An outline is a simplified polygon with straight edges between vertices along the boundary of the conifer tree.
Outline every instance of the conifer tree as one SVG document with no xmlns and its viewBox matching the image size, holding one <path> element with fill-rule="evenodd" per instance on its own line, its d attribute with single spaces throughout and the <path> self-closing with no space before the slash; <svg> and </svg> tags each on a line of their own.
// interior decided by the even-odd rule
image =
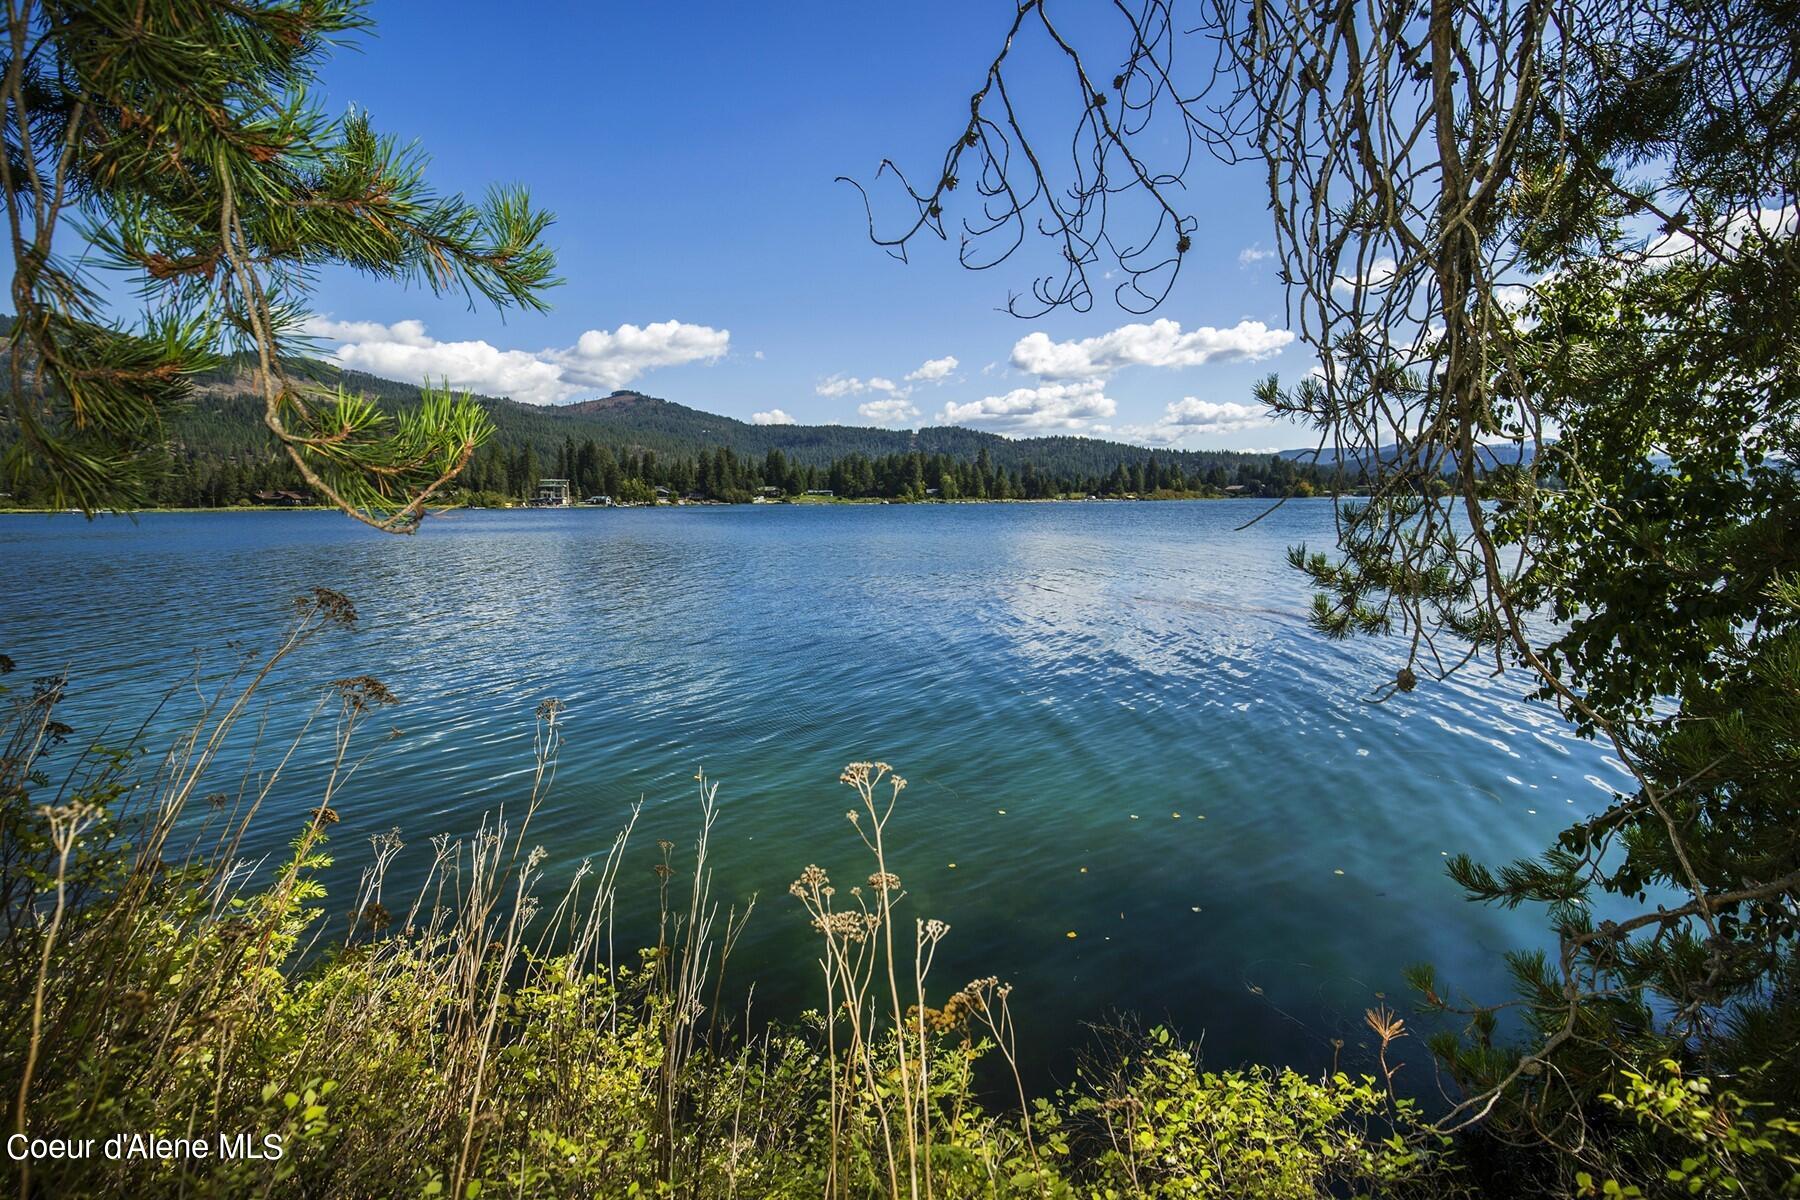
<svg viewBox="0 0 1800 1200">
<path fill-rule="evenodd" d="M 58 504 L 87 510 L 141 504 L 160 470 L 165 418 L 192 397 L 194 376 L 238 355 L 250 361 L 270 435 L 309 486 L 339 507 L 384 530 L 409 531 L 491 431 L 486 415 L 472 400 L 428 387 L 419 406 L 393 417 L 365 398 L 291 376 L 288 365 L 306 330 L 308 286 L 318 269 L 335 265 L 504 307 L 541 308 L 555 268 L 542 236 L 550 220 L 520 189 L 494 189 L 480 204 L 431 190 L 421 153 L 376 130 L 366 112 L 326 116 L 310 92 L 330 47 L 369 26 L 361 0 L 23 0 L 9 5 L 3 76 L 5 147 L 0 163 L 13 257 L 13 323 L 7 332 L 9 415 L 19 431 L 4 464 L 12 478 L 30 478 Z M 124 273 L 141 292 L 146 315 L 134 326 L 110 316 L 101 284 L 79 264 L 84 256 Z"/>
</svg>

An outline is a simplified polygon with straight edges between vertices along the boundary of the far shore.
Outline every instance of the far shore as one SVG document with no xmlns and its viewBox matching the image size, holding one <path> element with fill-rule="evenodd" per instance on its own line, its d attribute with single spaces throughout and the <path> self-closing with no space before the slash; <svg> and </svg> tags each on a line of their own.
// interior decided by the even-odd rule
<svg viewBox="0 0 1800 1200">
<path fill-rule="evenodd" d="M 576 510 L 637 509 L 801 507 L 841 505 L 862 506 L 897 506 L 1086 503 L 1153 503 L 1173 501 L 1252 500 L 1276 501 L 1284 498 L 1275 496 L 1183 492 L 1148 495 L 1108 496 L 1069 496 L 1034 498 L 927 498 L 919 500 L 870 497 L 857 498 L 804 496 L 758 503 L 709 500 L 603 505 L 534 506 L 524 503 L 508 505 L 450 505 L 430 510 L 438 514 L 461 511 L 536 512 Z M 161 513 L 180 514 L 239 514 L 337 512 L 336 506 L 310 504 L 306 505 L 245 505 L 202 507 L 156 507 L 126 510 L 101 510 L 96 516 L 132 516 Z M 0 515 L 82 515 L 79 509 L 16 506 L 0 508 Z M 1294 496 L 1286 499 L 1316 498 Z"/>
</svg>

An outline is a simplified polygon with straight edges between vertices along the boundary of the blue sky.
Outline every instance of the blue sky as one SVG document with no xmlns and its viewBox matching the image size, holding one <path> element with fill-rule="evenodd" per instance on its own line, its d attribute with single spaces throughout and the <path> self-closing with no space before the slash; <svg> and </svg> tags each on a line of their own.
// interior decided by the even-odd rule
<svg viewBox="0 0 1800 1200">
<path fill-rule="evenodd" d="M 314 293 L 322 344 L 348 364 L 403 378 L 447 375 L 458 385 L 545 403 L 585 398 L 622 385 L 737 418 L 914 426 L 943 419 L 1009 434 L 1083 432 L 1153 444 L 1265 448 L 1301 444 L 1301 431 L 1267 424 L 1249 398 L 1250 383 L 1272 370 L 1296 379 L 1311 361 L 1291 340 L 1272 260 L 1253 258 L 1272 241 L 1258 169 L 1201 163 L 1187 180 L 1199 228 L 1177 289 L 1156 313 L 1137 317 L 1103 298 L 1089 311 L 1022 320 L 999 309 L 1053 261 L 1048 243 L 1029 243 L 1015 260 L 985 273 L 961 269 L 953 244 L 929 242 L 902 265 L 868 242 L 862 202 L 836 175 L 870 178 L 885 155 L 927 175 L 966 117 L 968 99 L 1011 15 L 1006 0 L 869 5 L 804 1 L 780 5 L 374 3 L 375 33 L 328 65 L 322 99 L 329 108 L 366 107 L 379 128 L 423 144 L 438 188 L 479 194 L 490 182 L 523 182 L 559 219 L 550 234 L 564 279 L 547 314 L 505 314 L 331 270 Z M 1050 101 L 1067 68 L 1043 55 L 1021 60 L 1021 96 Z"/>
</svg>

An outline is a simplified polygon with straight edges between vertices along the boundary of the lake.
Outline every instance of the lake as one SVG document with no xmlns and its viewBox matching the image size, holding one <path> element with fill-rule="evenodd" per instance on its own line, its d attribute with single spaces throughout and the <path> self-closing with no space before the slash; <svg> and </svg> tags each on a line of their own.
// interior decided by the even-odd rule
<svg viewBox="0 0 1800 1200">
<path fill-rule="evenodd" d="M 914 912 L 952 925 L 933 974 L 939 998 L 976 975 L 1013 980 L 1027 1068 L 1036 1083 L 1065 1078 L 1085 1024 L 1125 1011 L 1202 1036 L 1212 1066 L 1252 1059 L 1322 1069 L 1340 1037 L 1353 1063 L 1377 993 L 1406 1002 L 1402 966 L 1431 959 L 1454 990 L 1490 1001 L 1507 995 L 1501 950 L 1542 941 L 1540 916 L 1472 906 L 1443 874 L 1444 855 L 1465 850 L 1492 862 L 1541 850 L 1569 820 L 1601 808 L 1629 777 L 1543 707 L 1520 702 L 1528 681 L 1476 669 L 1377 706 L 1367 699 L 1401 662 L 1396 641 L 1331 642 L 1308 628 L 1309 589 L 1284 560 L 1289 544 L 1332 542 L 1330 501 L 1294 501 L 1242 530 L 1266 505 L 1252 501 L 465 512 L 430 521 L 416 538 L 386 537 L 329 513 L 151 514 L 136 518 L 0 516 L 0 645 L 27 678 L 69 667 L 74 687 L 64 715 L 85 738 L 135 725 L 196 660 L 224 670 L 239 644 L 271 645 L 294 593 L 323 584 L 353 597 L 361 628 L 321 639 L 273 681 L 270 738 L 293 725 L 328 678 L 371 673 L 403 699 L 370 729 L 373 756 L 341 799 L 332 897 L 344 906 L 372 834 L 398 826 L 409 844 L 394 878 L 429 862 L 431 834 L 472 832 L 485 810 L 521 805 L 529 787 L 534 707 L 551 696 L 567 703 L 561 772 L 530 839 L 547 847 L 553 888 L 583 856 L 603 853 L 634 802 L 645 804 L 624 877 L 622 942 L 653 940 L 655 840 L 692 843 L 696 767 L 720 782 L 714 892 L 726 902 L 761 897 L 731 968 L 739 984 L 755 976 L 757 1013 L 786 1018 L 815 1003 L 812 936 L 786 886 L 810 862 L 847 885 L 871 871 L 844 814 L 853 796 L 836 778 L 851 759 L 885 759 L 910 780 L 888 838 Z M 260 851 L 279 850 L 315 802 L 321 740 L 263 824 Z"/>
</svg>

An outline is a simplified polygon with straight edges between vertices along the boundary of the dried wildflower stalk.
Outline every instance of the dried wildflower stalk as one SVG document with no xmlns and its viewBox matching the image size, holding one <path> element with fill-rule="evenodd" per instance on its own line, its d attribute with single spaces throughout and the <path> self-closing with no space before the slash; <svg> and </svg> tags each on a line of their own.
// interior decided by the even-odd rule
<svg viewBox="0 0 1800 1200">
<path fill-rule="evenodd" d="M 1024 1094 L 1016 1064 L 1012 1023 L 1005 1001 L 1011 988 L 995 979 L 978 980 L 951 997 L 940 1011 L 928 1006 L 926 981 L 949 924 L 937 919 L 914 919 L 909 982 L 903 991 L 901 965 L 904 952 L 894 939 L 895 910 L 905 895 L 900 877 L 888 868 L 886 831 L 906 782 L 884 762 L 852 762 L 838 779 L 856 792 L 856 804 L 845 815 L 875 862 L 866 884 L 849 889 L 850 904 L 842 906 L 826 870 L 810 864 L 790 886 L 824 943 L 820 966 L 825 987 L 824 1029 L 831 1062 L 830 1143 L 825 1196 L 847 1196 L 850 1183 L 846 1166 L 859 1112 L 872 1109 L 890 1196 L 933 1199 L 932 1145 L 937 1111 L 932 1093 L 933 1035 L 961 1031 L 964 1067 L 961 1094 L 967 1091 L 967 1063 L 973 1056 L 971 1036 L 977 1025 L 991 1034 L 1012 1070 L 1023 1110 Z M 1035 1161 L 1027 1116 L 1025 1140 Z"/>
</svg>

